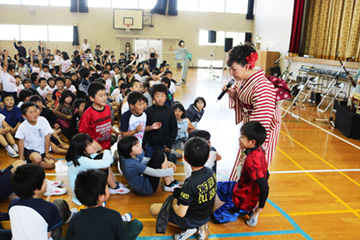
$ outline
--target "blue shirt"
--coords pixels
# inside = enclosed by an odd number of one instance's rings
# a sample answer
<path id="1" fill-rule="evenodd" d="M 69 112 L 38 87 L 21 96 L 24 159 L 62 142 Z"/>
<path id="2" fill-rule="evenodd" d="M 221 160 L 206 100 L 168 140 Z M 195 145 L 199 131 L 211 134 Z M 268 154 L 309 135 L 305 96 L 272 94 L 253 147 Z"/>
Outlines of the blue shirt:
<path id="1" fill-rule="evenodd" d="M 0 109 L 0 113 L 4 115 L 5 116 L 5 120 L 10 126 L 14 128 L 18 123 L 19 122 L 23 122 L 24 120 L 22 116 L 20 108 L 16 106 L 15 105 L 11 111 L 8 111 L 6 107 L 1 110 Z"/>
<path id="2" fill-rule="evenodd" d="M 126 179 L 129 184 L 135 191 L 137 193 L 140 195 L 153 195 L 153 188 L 148 178 L 143 175 L 143 173 L 145 170 L 147 166 L 142 164 L 141 163 L 142 159 L 131 159 L 133 158 L 127 159 L 121 158 L 121 169 Z"/>

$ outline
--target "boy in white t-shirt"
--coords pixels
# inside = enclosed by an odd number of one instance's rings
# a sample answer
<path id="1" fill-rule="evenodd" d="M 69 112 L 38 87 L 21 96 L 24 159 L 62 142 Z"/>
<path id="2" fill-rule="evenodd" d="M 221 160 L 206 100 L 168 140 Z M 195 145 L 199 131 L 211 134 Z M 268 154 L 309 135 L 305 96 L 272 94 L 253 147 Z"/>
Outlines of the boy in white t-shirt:
<path id="1" fill-rule="evenodd" d="M 22 114 L 25 119 L 19 126 L 17 131 L 14 137 L 19 139 L 19 158 L 22 160 L 26 160 L 38 164 L 47 169 L 54 168 L 55 164 L 54 157 L 50 153 L 50 135 L 54 132 L 51 127 L 48 121 L 43 117 L 39 116 L 40 112 L 36 105 L 32 102 L 28 102 L 21 105 L 21 110 Z"/>
<path id="2" fill-rule="evenodd" d="M 47 84 L 47 80 L 45 78 L 41 77 L 39 80 L 39 82 L 40 86 L 36 89 L 38 93 L 42 96 L 43 100 L 44 98 L 45 100 L 48 93 L 47 88 L 46 90 Z"/>
<path id="3" fill-rule="evenodd" d="M 4 55 L 4 59 L 3 72 L 0 77 L 3 87 L 3 92 L 9 93 L 15 98 L 13 99 L 17 99 L 17 91 L 16 82 L 14 77 L 15 73 L 15 66 L 13 65 L 9 65 L 8 63 L 8 59 L 9 51 L 7 50 L 5 50 Z"/>

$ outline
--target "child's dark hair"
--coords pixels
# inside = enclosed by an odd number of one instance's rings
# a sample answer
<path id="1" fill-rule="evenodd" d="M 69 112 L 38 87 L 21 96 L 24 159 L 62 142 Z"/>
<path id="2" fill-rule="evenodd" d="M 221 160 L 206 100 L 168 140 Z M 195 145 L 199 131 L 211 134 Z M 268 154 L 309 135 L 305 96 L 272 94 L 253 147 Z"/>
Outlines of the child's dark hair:
<path id="1" fill-rule="evenodd" d="M 18 63 L 24 65 L 25 65 L 25 60 L 23 59 L 19 59 Z"/>
<path id="2" fill-rule="evenodd" d="M 55 84 L 60 81 L 64 83 L 65 85 L 65 81 L 64 77 L 57 77 L 55 81 Z"/>
<path id="3" fill-rule="evenodd" d="M 129 88 L 129 85 L 128 84 L 124 82 L 124 84 L 123 82 L 120 86 L 120 89 L 125 89 Z"/>
<path id="4" fill-rule="evenodd" d="M 207 107 L 206 106 L 206 102 L 204 98 L 202 97 L 197 97 L 194 101 L 194 105 L 196 108 L 196 103 L 199 103 L 197 102 L 202 101 L 204 103 L 204 107 L 203 108 Z"/>
<path id="5" fill-rule="evenodd" d="M 13 64 L 9 64 L 7 69 L 8 73 L 10 71 L 15 70 L 15 66 Z"/>
<path id="6" fill-rule="evenodd" d="M 137 70 L 138 73 L 143 71 L 145 70 L 141 67 L 138 67 Z"/>
<path id="7" fill-rule="evenodd" d="M 200 167 L 204 165 L 208 159 L 210 150 L 208 143 L 203 139 L 199 137 L 193 137 L 195 138 L 191 138 L 185 143 L 184 150 L 184 156 L 187 162 L 192 166 L 196 167 Z"/>
<path id="8" fill-rule="evenodd" d="M 86 156 L 86 148 L 89 144 L 93 142 L 93 139 L 87 134 L 81 133 L 77 133 L 71 140 L 69 148 L 66 154 L 65 158 L 67 162 L 73 162 L 74 166 L 79 166 L 78 158 L 82 156 Z"/>
<path id="9" fill-rule="evenodd" d="M 89 96 L 94 98 L 97 92 L 101 90 L 105 90 L 105 86 L 102 84 L 98 82 L 94 82 L 90 84 L 88 90 L 88 94 Z"/>
<path id="10" fill-rule="evenodd" d="M 117 68 L 120 70 L 120 66 L 119 66 L 115 64 L 113 67 L 113 69 L 114 71 L 116 67 Z"/>
<path id="11" fill-rule="evenodd" d="M 105 191 L 107 183 L 107 176 L 104 172 L 100 170 L 91 169 L 89 170 L 80 172 L 76 178 L 74 191 L 79 201 L 84 205 L 89 207 L 98 205 L 98 201 L 99 195 L 105 195 Z"/>
<path id="12" fill-rule="evenodd" d="M 102 74 L 105 75 L 105 74 L 109 74 L 110 76 L 110 71 L 106 69 L 104 70 L 103 70 Z"/>
<path id="13" fill-rule="evenodd" d="M 43 81 L 47 82 L 46 78 L 42 77 L 40 78 L 39 79 L 39 83 L 41 83 Z"/>
<path id="14" fill-rule="evenodd" d="M 135 105 L 137 102 L 142 100 L 143 99 L 143 95 L 139 92 L 136 91 L 132 92 L 131 92 L 128 97 L 128 102 L 130 107 L 130 104 Z"/>
<path id="15" fill-rule="evenodd" d="M 197 130 L 192 131 L 189 136 L 189 138 L 198 137 L 199 137 L 206 140 L 207 141 L 209 141 L 211 137 L 211 135 L 208 131 L 204 130 L 200 130 L 196 129 Z"/>
<path id="16" fill-rule="evenodd" d="M 43 64 L 42 66 L 42 70 L 43 69 L 47 68 L 49 71 L 49 65 L 45 64 Z"/>
<path id="17" fill-rule="evenodd" d="M 147 88 L 149 91 L 150 87 L 150 84 L 147 82 L 143 82 L 143 89 Z"/>
<path id="18" fill-rule="evenodd" d="M 166 70 L 164 74 L 166 76 L 168 74 L 173 74 L 172 71 L 168 70 Z"/>
<path id="19" fill-rule="evenodd" d="M 49 73 L 52 75 L 54 71 L 56 74 L 56 70 L 54 68 L 50 68 L 52 69 L 49 69 Z"/>
<path id="20" fill-rule="evenodd" d="M 72 91 L 68 90 L 64 90 L 61 94 L 61 96 L 59 100 L 60 105 L 61 104 L 64 104 L 65 103 L 65 99 L 68 97 L 71 97 L 72 99 L 72 101 L 70 103 L 71 107 L 76 98 L 75 94 Z"/>
<path id="21" fill-rule="evenodd" d="M 85 103 L 85 99 L 81 98 L 77 99 L 76 99 L 74 103 L 75 108 L 77 108 L 78 109 L 82 103 Z"/>
<path id="22" fill-rule="evenodd" d="M 105 86 L 106 85 L 106 81 L 105 80 L 101 78 L 101 79 L 96 80 L 97 82 L 103 84 Z"/>
<path id="23" fill-rule="evenodd" d="M 41 166 L 37 164 L 29 163 L 30 164 L 25 164 L 17 167 L 16 171 L 11 175 L 11 186 L 14 193 L 21 198 L 28 199 L 34 197 L 34 191 L 41 189 L 44 182 L 45 176 L 45 171 Z"/>
<path id="24" fill-rule="evenodd" d="M 51 80 L 55 82 L 55 79 L 52 77 L 48 78 L 47 80 L 48 86 L 49 84 L 49 83 Z"/>
<path id="25" fill-rule="evenodd" d="M 156 76 L 160 74 L 160 70 L 158 68 L 154 68 L 152 72 L 152 75 L 156 75 Z"/>
<path id="26" fill-rule="evenodd" d="M 151 58 L 154 58 L 156 56 L 154 52 L 151 52 L 150 55 Z"/>
<path id="27" fill-rule="evenodd" d="M 118 142 L 118 143 L 117 147 L 119 155 L 125 158 L 131 158 L 132 147 L 136 145 L 139 141 L 135 136 L 128 136 L 123 138 Z"/>
<path id="28" fill-rule="evenodd" d="M 31 96 L 31 98 L 29 100 L 30 102 L 35 103 L 39 101 L 43 102 L 42 101 L 42 98 L 41 97 L 37 95 L 35 95 Z"/>
<path id="29" fill-rule="evenodd" d="M 86 67 L 82 67 L 81 69 L 80 67 L 79 73 L 82 78 L 87 78 L 90 74 L 90 70 L 87 68 Z"/>
<path id="30" fill-rule="evenodd" d="M 131 68 L 126 67 L 123 72 L 126 74 L 129 73 L 131 73 Z"/>
<path id="31" fill-rule="evenodd" d="M 33 73 L 35 72 L 31 73 L 30 80 L 31 78 L 32 83 L 35 83 L 39 75 L 38 73 Z"/>
<path id="32" fill-rule="evenodd" d="M 170 86 L 170 79 L 167 77 L 163 77 L 161 80 L 161 82 L 165 83 L 168 89 Z"/>
<path id="33" fill-rule="evenodd" d="M 63 55 L 63 60 L 68 60 L 69 58 L 68 54 L 66 54 L 68 53 L 64 51 L 60 53 Z"/>
<path id="34" fill-rule="evenodd" d="M 13 99 L 13 95 L 9 93 L 3 93 L 1 97 L 2 102 L 4 102 L 4 100 L 8 97 L 12 97 Z"/>
<path id="35" fill-rule="evenodd" d="M 32 83 L 30 79 L 29 78 L 25 78 L 22 82 L 23 86 L 25 83 Z"/>
<path id="36" fill-rule="evenodd" d="M 137 80 L 135 79 L 131 81 L 130 86 L 132 89 L 134 87 L 135 83 L 141 83 Z"/>
<path id="37" fill-rule="evenodd" d="M 32 91 L 28 89 L 24 89 L 20 91 L 19 96 L 19 100 L 22 101 L 23 101 L 28 97 L 32 96 Z"/>
<path id="38" fill-rule="evenodd" d="M 39 64 L 39 60 L 38 59 L 34 59 L 33 62 L 33 64 Z"/>
<path id="39" fill-rule="evenodd" d="M 235 62 L 239 64 L 243 67 L 248 63 L 248 60 L 246 59 L 251 53 L 256 52 L 255 48 L 253 44 L 249 42 L 244 43 L 246 44 L 241 44 L 236 46 L 229 51 L 229 57 L 227 61 L 227 66 L 229 66 L 229 67 Z"/>
<path id="40" fill-rule="evenodd" d="M 33 107 L 37 108 L 36 104 L 32 102 L 27 102 L 23 104 L 22 104 L 20 108 L 22 115 L 26 115 L 26 113 L 28 109 L 29 108 L 33 106 Z"/>
<path id="41" fill-rule="evenodd" d="M 112 63 L 109 63 L 109 62 L 105 64 L 105 68 L 108 66 L 110 66 L 110 70 L 112 70 Z M 103 74 L 105 74 L 104 72 Z M 109 73 L 110 75 L 110 72 Z"/>
<path id="42" fill-rule="evenodd" d="M 258 147 L 262 145 L 265 142 L 267 133 L 266 134 L 266 130 L 261 124 L 261 123 L 255 121 L 251 121 L 246 123 L 242 126 L 240 131 L 242 135 L 246 136 L 248 139 L 249 140 L 255 140 L 256 142 L 256 147 Z"/>
<path id="43" fill-rule="evenodd" d="M 168 91 L 167 87 L 163 84 L 157 84 L 153 86 L 151 92 L 151 97 L 154 98 L 155 93 L 158 92 L 162 92 L 166 95 L 167 95 L 167 91 Z"/>
<path id="44" fill-rule="evenodd" d="M 186 118 L 186 114 L 184 106 L 180 103 L 181 102 L 176 101 L 174 102 L 173 102 L 172 106 L 172 110 L 175 111 L 176 109 L 180 109 L 183 113 L 181 116 L 182 119 Z"/>

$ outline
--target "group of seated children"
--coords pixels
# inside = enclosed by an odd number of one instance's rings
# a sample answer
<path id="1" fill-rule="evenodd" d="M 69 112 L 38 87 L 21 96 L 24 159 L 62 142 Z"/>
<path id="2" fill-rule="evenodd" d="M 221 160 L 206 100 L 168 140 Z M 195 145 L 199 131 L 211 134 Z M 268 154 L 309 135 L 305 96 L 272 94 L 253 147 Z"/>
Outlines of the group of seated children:
<path id="1" fill-rule="evenodd" d="M 14 239 L 38 239 L 43 237 L 59 239 L 58 229 L 63 222 L 70 221 L 67 236 L 69 240 L 82 238 L 91 239 L 136 239 L 143 227 L 140 221 L 130 219 L 129 214 L 122 217 L 118 212 L 103 207 L 110 194 L 128 194 L 131 188 L 138 195 L 152 195 L 156 192 L 162 177 L 164 182 L 163 191 L 173 192 L 173 199 L 169 200 L 168 222 L 181 228 L 182 232 L 175 235 L 175 239 L 186 239 L 198 232 L 198 239 L 206 239 L 208 235 L 208 222 L 212 216 L 213 222 L 218 223 L 233 221 L 240 215 L 252 215 L 247 225 L 256 226 L 258 215 L 264 206 L 268 191 L 267 179 L 268 174 L 261 146 L 267 135 L 260 123 L 252 127 L 253 121 L 244 125 L 241 131 L 240 146 L 246 150 L 247 157 L 243 165 L 241 177 L 238 182 L 216 183 L 216 162 L 222 158 L 211 145 L 209 132 L 197 129 L 197 124 L 203 116 L 206 103 L 204 98 L 198 96 L 186 111 L 180 102 L 174 101 L 171 87 L 171 71 L 153 68 L 151 77 L 138 80 L 133 77 L 132 63 L 123 70 L 127 77 L 111 79 L 112 64 L 107 64 L 107 69 L 101 71 L 94 68 L 88 63 L 70 78 L 58 76 L 55 80 L 49 77 L 46 85 L 44 79 L 40 80 L 40 91 L 35 90 L 39 81 L 36 71 L 32 82 L 19 92 L 20 108 L 14 105 L 18 101 L 17 92 L 5 91 L 2 100 L 0 141 L 7 151 L 9 156 L 33 163 L 17 167 L 16 172 L 10 173 L 13 192 L 20 198 L 12 201 L 9 208 L 12 231 Z M 51 152 L 65 154 L 68 167 L 68 177 L 73 203 L 88 207 L 73 215 L 64 201 L 53 204 L 41 199 L 41 195 L 60 195 L 66 193 L 66 189 L 59 187 L 62 183 L 56 183 L 45 180 L 44 169 L 55 167 L 55 160 Z M 116 141 L 119 167 L 130 187 L 125 186 L 116 180 L 111 168 L 114 158 L 110 148 Z M 177 150 L 184 150 L 184 160 L 186 179 L 183 184 L 174 178 L 177 159 L 183 156 Z M 15 86 L 13 81 L 14 69 L 6 60 L 4 64 L 4 72 L 1 76 L 2 80 Z M 216 192 L 225 204 L 213 213 Z M 155 204 L 150 207 L 151 214 L 157 218 L 162 205 Z M 36 228 L 27 227 L 20 230 L 22 226 L 28 224 L 29 216 L 38 224 Z M 47 194 L 46 184 L 52 185 L 53 191 Z M 65 143 L 59 136 L 61 134 L 69 140 L 70 144 Z M 119 129 L 114 125 L 115 117 L 119 119 Z M 142 69 L 138 67 L 135 71 L 140 77 Z M 65 76 L 68 69 L 59 69 Z M 48 94 L 42 94 L 43 89 L 48 89 Z M 16 145 L 13 135 L 20 141 Z"/>

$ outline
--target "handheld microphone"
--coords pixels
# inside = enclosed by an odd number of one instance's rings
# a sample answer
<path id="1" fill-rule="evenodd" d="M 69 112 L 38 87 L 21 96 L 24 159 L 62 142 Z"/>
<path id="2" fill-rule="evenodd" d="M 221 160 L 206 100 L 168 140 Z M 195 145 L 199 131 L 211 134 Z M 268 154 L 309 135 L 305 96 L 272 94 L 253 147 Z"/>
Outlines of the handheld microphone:
<path id="1" fill-rule="evenodd" d="M 221 99 L 225 94 L 227 91 L 234 83 L 235 82 L 234 79 L 231 79 L 226 86 L 226 89 L 222 91 L 220 95 L 218 96 L 217 101 L 221 100 Z"/>

